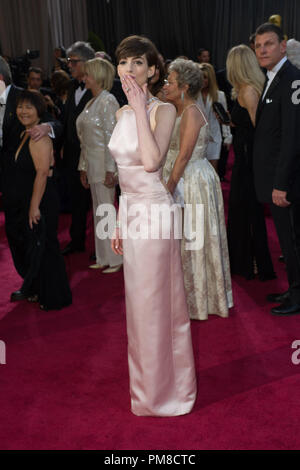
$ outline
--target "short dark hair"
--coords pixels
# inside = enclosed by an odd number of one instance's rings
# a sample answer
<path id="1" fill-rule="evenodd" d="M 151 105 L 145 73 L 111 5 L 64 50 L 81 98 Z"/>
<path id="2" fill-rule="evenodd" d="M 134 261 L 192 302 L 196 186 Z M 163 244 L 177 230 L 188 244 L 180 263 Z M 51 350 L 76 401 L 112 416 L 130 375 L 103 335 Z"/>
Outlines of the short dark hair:
<path id="1" fill-rule="evenodd" d="M 52 73 L 51 78 L 51 85 L 55 94 L 59 96 L 63 95 L 68 90 L 70 86 L 71 80 L 68 74 L 63 70 L 57 70 Z"/>
<path id="2" fill-rule="evenodd" d="M 24 89 L 20 94 L 17 100 L 17 106 L 22 103 L 27 102 L 34 106 L 37 111 L 38 117 L 41 118 L 44 114 L 45 113 L 47 108 L 45 100 L 42 94 L 36 90 L 28 90 Z"/>
<path id="3" fill-rule="evenodd" d="M 159 61 L 157 48 L 152 41 L 145 37 L 136 35 L 132 35 L 122 40 L 118 46 L 115 53 L 118 64 L 122 58 L 141 56 L 145 54 L 149 68 L 154 65 L 157 66 Z"/>
<path id="4" fill-rule="evenodd" d="M 256 33 L 252 33 L 249 37 L 249 43 L 251 44 L 255 44 L 255 41 Z"/>
<path id="5" fill-rule="evenodd" d="M 201 47 L 203 48 L 199 48 L 198 51 L 197 56 L 201 55 L 204 51 L 206 51 L 210 53 L 209 49 L 207 48 Z"/>
<path id="6" fill-rule="evenodd" d="M 284 39 L 284 35 L 282 29 L 276 25 L 272 23 L 268 23 L 268 22 L 263 24 L 258 27 L 255 33 L 255 35 L 261 35 L 270 32 L 274 32 L 278 37 L 279 42 L 283 41 Z"/>
<path id="7" fill-rule="evenodd" d="M 152 84 L 150 80 L 149 89 L 150 91 L 155 97 L 164 85 L 165 73 L 165 66 L 163 61 L 161 57 L 159 55 L 158 59 L 158 63 L 156 67 L 159 73 L 159 77 L 156 83 Z"/>
<path id="8" fill-rule="evenodd" d="M 40 75 L 42 79 L 43 72 L 41 68 L 32 66 L 28 69 L 28 78 L 31 72 L 38 74 L 40 74 Z"/>

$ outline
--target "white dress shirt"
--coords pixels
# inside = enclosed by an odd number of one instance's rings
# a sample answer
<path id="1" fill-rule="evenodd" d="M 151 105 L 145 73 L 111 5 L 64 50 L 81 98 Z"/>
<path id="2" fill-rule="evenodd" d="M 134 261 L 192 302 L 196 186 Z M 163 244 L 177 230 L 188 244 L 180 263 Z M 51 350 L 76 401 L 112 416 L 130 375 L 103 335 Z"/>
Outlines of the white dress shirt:
<path id="1" fill-rule="evenodd" d="M 81 89 L 80 85 L 76 90 L 75 93 L 75 103 L 77 107 L 79 103 L 84 94 L 86 93 L 87 89 L 85 88 Z"/>
<path id="2" fill-rule="evenodd" d="M 200 108 L 204 113 L 207 119 L 209 126 L 209 134 L 210 136 L 207 148 L 207 159 L 210 160 L 219 159 L 221 150 L 222 142 L 222 136 L 223 134 L 224 144 L 232 144 L 232 135 L 230 130 L 230 126 L 222 125 L 221 128 L 213 109 L 211 97 L 208 94 L 205 105 L 200 91 L 196 102 Z M 218 90 L 218 99 L 217 101 L 221 103 L 227 112 L 227 105 L 226 98 L 224 92 Z"/>
<path id="3" fill-rule="evenodd" d="M 277 64 L 276 64 L 272 70 L 268 70 L 267 72 L 268 82 L 264 92 L 262 100 L 264 100 L 266 94 L 269 88 L 277 73 L 285 62 L 286 62 L 287 58 L 285 55 Z"/>
<path id="4" fill-rule="evenodd" d="M 3 137 L 3 125 L 5 112 L 6 106 L 7 97 L 11 87 L 11 85 L 8 85 L 0 96 L 0 147 L 2 147 Z"/>

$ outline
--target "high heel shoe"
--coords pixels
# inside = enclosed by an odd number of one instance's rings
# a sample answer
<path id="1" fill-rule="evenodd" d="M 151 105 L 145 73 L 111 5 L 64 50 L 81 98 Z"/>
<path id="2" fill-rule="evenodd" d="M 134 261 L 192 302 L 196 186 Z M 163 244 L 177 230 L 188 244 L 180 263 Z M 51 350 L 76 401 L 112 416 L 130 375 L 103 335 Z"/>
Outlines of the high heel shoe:
<path id="1" fill-rule="evenodd" d="M 88 267 L 91 269 L 103 269 L 107 267 L 109 265 L 102 265 L 95 263 L 97 264 L 93 264 Z"/>
<path id="2" fill-rule="evenodd" d="M 103 270 L 102 273 L 106 274 L 113 273 L 120 271 L 121 267 L 122 269 L 122 264 L 120 264 L 120 265 L 112 267 L 108 267 L 108 268 Z"/>

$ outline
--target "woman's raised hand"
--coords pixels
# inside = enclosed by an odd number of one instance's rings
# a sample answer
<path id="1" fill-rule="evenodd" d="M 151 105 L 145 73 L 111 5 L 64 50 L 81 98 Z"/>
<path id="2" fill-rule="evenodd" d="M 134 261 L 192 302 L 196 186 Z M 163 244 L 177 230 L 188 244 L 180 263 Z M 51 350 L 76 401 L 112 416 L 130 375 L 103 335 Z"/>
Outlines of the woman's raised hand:
<path id="1" fill-rule="evenodd" d="M 142 88 L 138 85 L 136 81 L 132 76 L 124 74 L 121 79 L 122 85 L 123 90 L 128 100 L 128 104 L 132 107 L 134 111 L 138 111 L 141 109 L 145 109 L 147 102 L 148 95 L 147 88 L 147 84 L 145 83 Z"/>

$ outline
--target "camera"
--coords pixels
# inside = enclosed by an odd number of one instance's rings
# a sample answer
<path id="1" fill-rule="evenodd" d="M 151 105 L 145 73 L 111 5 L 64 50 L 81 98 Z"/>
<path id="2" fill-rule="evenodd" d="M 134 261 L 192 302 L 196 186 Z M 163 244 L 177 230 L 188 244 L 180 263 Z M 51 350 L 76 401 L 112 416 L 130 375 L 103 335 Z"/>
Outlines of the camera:
<path id="1" fill-rule="evenodd" d="M 40 54 L 39 50 L 31 50 L 27 49 L 24 55 L 15 58 L 11 58 L 8 60 L 12 75 L 13 83 L 18 86 L 25 88 L 27 83 L 27 76 L 28 70 L 31 65 L 31 60 L 39 58 Z"/>

